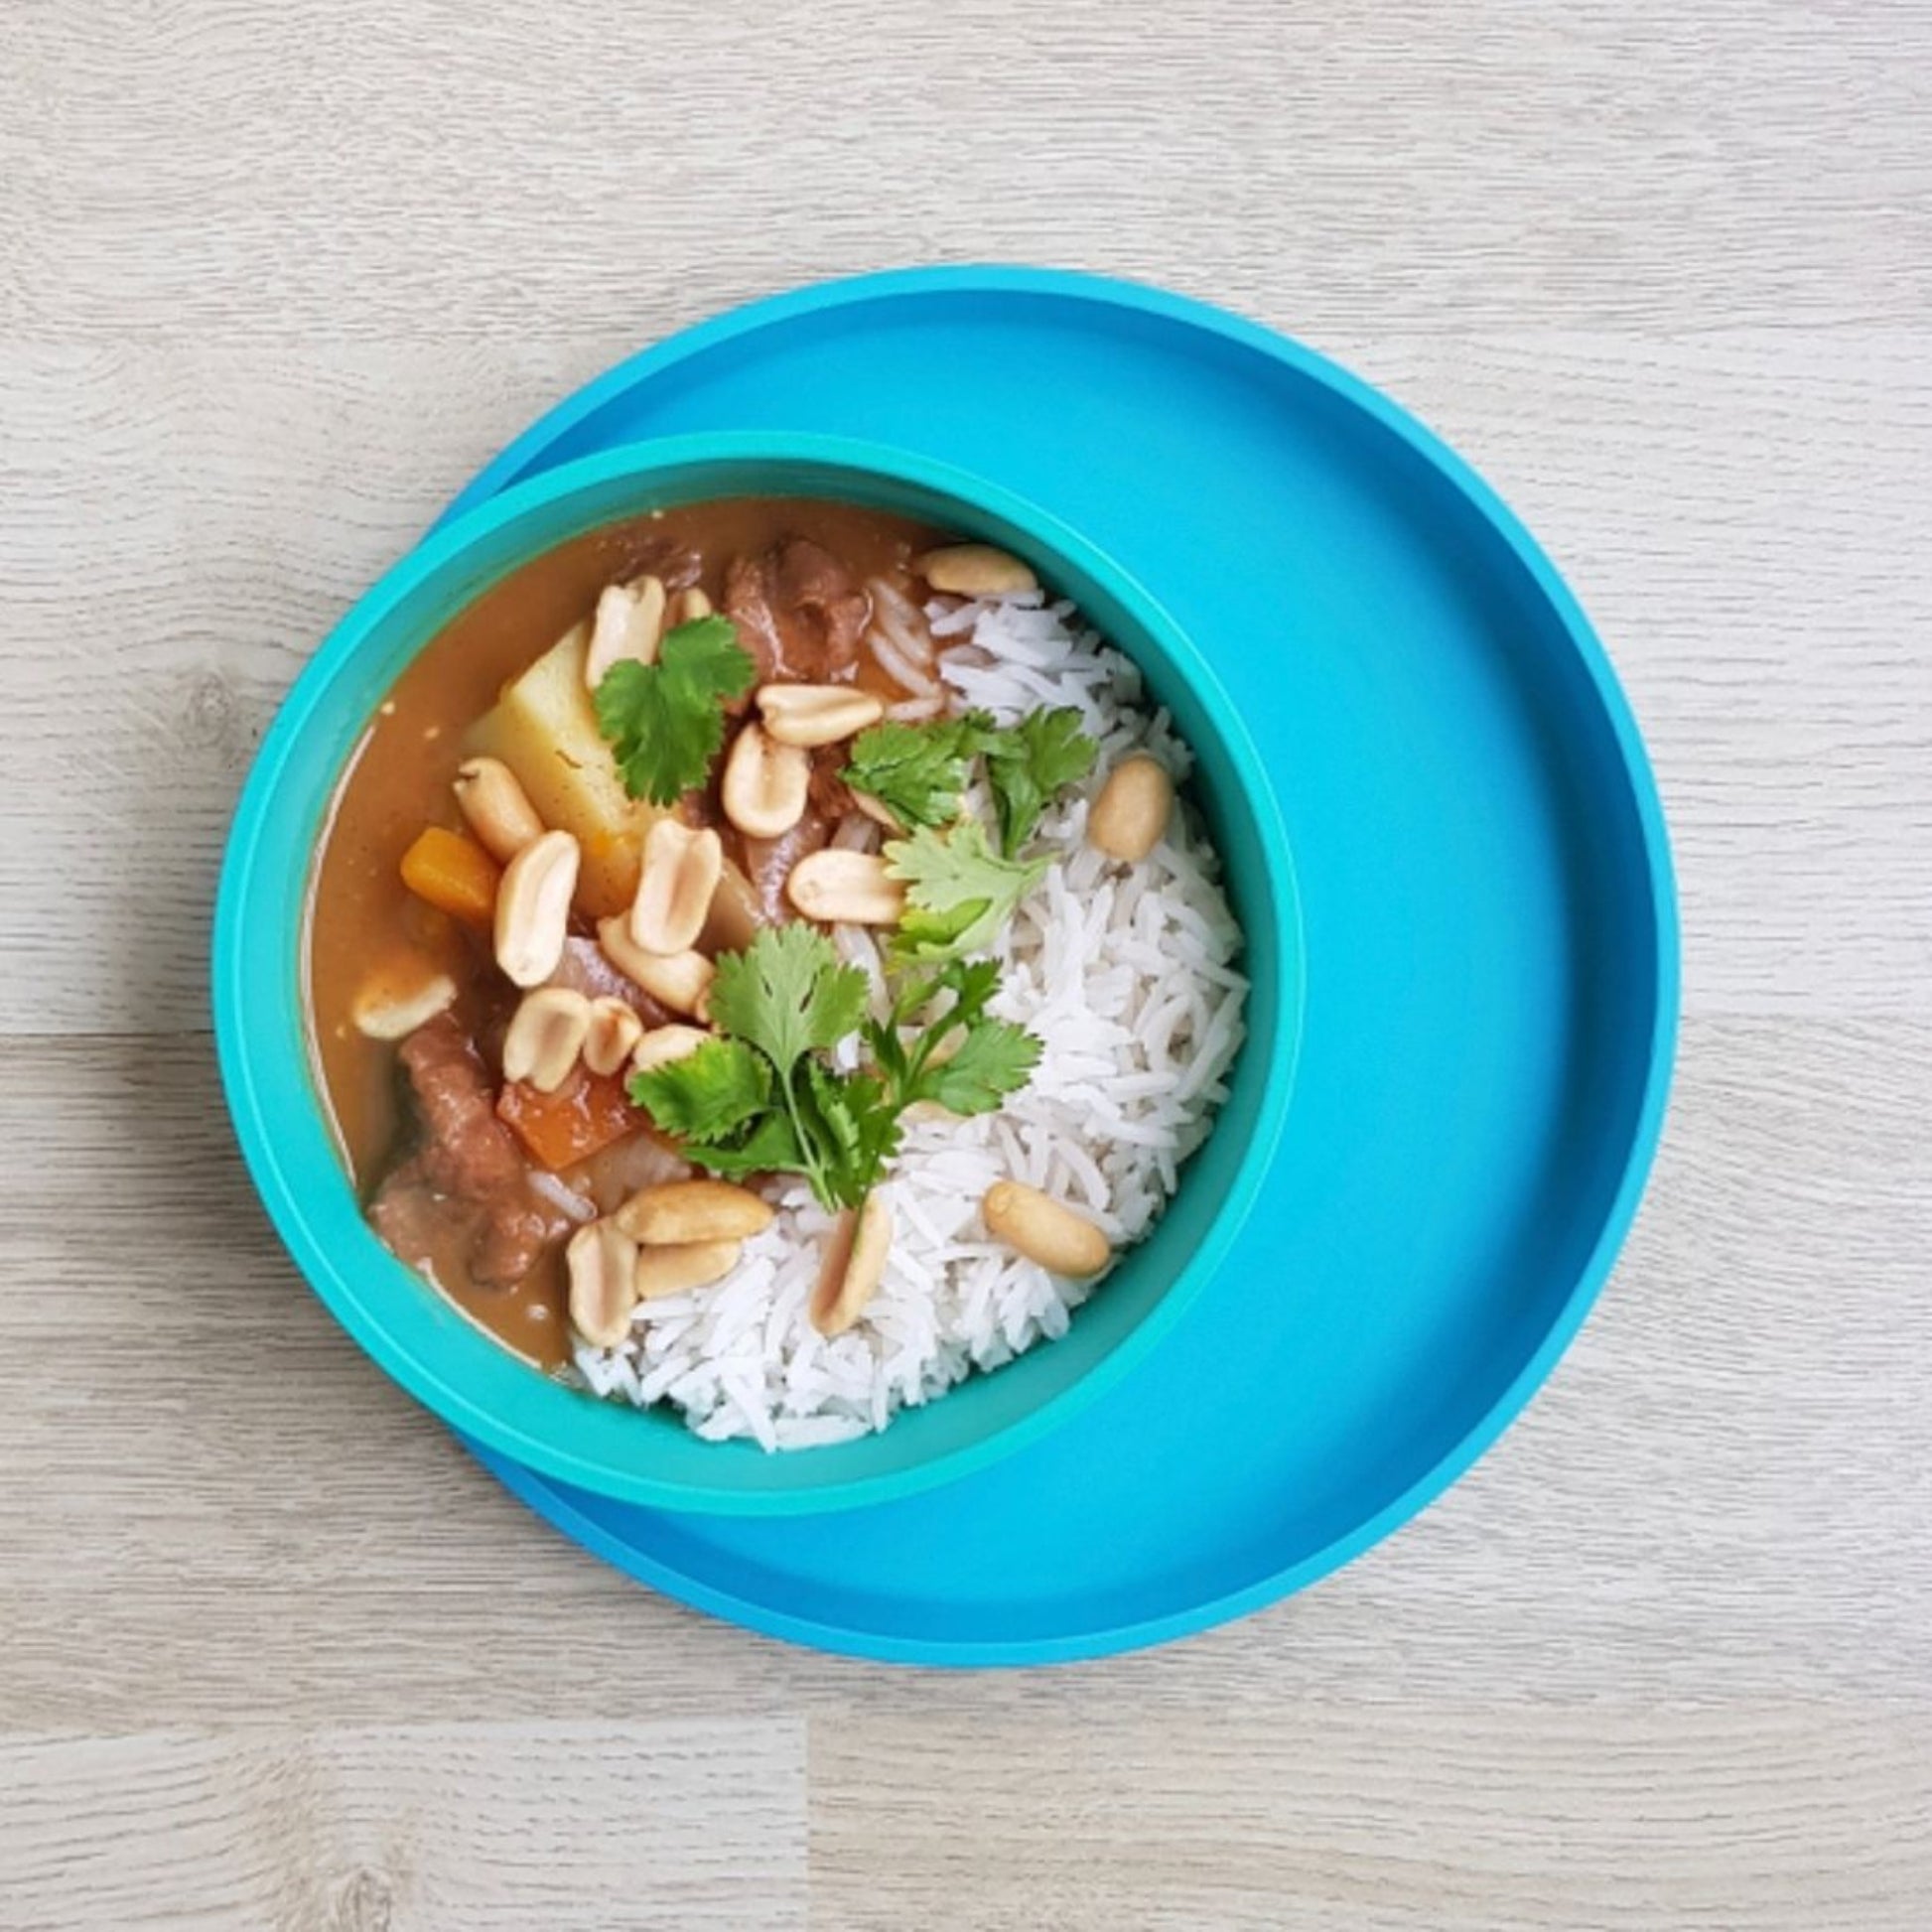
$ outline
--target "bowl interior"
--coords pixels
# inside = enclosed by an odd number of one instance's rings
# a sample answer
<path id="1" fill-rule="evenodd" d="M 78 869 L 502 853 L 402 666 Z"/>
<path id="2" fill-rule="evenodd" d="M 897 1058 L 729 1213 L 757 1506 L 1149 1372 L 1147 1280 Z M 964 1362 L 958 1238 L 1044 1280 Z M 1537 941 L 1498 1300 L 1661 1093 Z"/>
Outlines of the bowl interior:
<path id="1" fill-rule="evenodd" d="M 1299 1039 L 1302 997 L 1301 927 L 1290 859 L 1275 801 L 1247 733 L 1192 644 L 1124 572 L 1044 512 L 942 465 L 831 439 L 703 437 L 621 449 L 550 473 L 434 534 L 355 606 L 297 683 L 267 739 L 242 796 L 224 868 L 215 928 L 215 1021 L 222 1075 L 244 1153 L 277 1228 L 315 1289 L 383 1367 L 454 1426 L 544 1472 L 611 1496 L 671 1507 L 773 1514 L 879 1500 L 972 1468 L 1073 1414 L 1151 1346 L 1212 1272 L 1252 1201 L 1285 1113 Z M 583 532 L 662 505 L 739 494 L 833 497 L 890 509 L 984 537 L 1024 556 L 1143 669 L 1152 702 L 1168 706 L 1197 759 L 1190 792 L 1207 817 L 1246 941 L 1248 1032 L 1222 1112 L 1151 1236 L 1125 1257 L 1065 1335 L 856 1442 L 771 1455 L 747 1443 L 704 1444 L 671 1415 L 604 1404 L 555 1383 L 504 1349 L 387 1252 L 367 1227 L 325 1122 L 310 1052 L 301 964 L 305 894 L 325 814 L 350 749 L 399 671 L 458 611 L 522 563 Z"/>

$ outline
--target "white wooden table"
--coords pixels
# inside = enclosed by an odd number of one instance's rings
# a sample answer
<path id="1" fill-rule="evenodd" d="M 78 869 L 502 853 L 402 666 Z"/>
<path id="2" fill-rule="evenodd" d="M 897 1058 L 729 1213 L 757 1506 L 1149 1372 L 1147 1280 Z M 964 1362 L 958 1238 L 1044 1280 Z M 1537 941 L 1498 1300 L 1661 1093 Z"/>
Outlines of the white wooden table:
<path id="1" fill-rule="evenodd" d="M 1414 0 L 706 4 L 6 0 L 0 24 L 0 1925 L 11 1927 L 1924 1927 L 1932 1913 L 1932 11 L 1926 0 L 1630 0 L 1615 6 Z M 1163 1653 L 1026 1676 L 931 1676 L 817 1658 L 715 1624 L 635 1589 L 531 1520 L 356 1352 L 282 1260 L 232 1154 L 207 1037 L 204 957 L 218 843 L 252 745 L 312 643 L 483 459 L 538 409 L 631 346 L 756 292 L 873 265 L 991 257 L 1088 265 L 1167 281 L 1295 331 L 1389 388 L 1469 454 L 1538 530 L 1599 623 L 1654 748 L 1682 869 L 1688 981 L 1680 1079 L 1656 1180 L 1613 1286 L 1547 1391 L 1470 1478 L 1388 1545 L 1292 1604 Z"/>

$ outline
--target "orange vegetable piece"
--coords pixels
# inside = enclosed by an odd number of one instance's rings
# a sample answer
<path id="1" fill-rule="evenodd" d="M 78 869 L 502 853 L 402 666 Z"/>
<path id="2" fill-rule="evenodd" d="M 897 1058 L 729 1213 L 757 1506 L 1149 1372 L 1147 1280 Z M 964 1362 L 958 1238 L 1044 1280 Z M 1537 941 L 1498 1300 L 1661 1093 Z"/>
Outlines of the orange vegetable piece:
<path id="1" fill-rule="evenodd" d="M 433 906 L 467 923 L 485 925 L 492 920 L 501 871 L 481 845 L 463 834 L 436 825 L 423 829 L 401 859 L 401 875 L 408 889 Z"/>
<path id="2" fill-rule="evenodd" d="M 641 866 L 641 839 L 633 832 L 615 833 L 600 831 L 589 834 L 582 842 L 583 862 L 577 894 L 578 904 L 593 920 L 627 910 L 634 898 Z"/>
<path id="3" fill-rule="evenodd" d="M 553 1173 L 569 1167 L 645 1126 L 645 1116 L 628 1102 L 621 1077 L 592 1075 L 580 1064 L 557 1090 L 545 1094 L 525 1082 L 506 1082 L 497 1100 L 497 1115 L 516 1133 L 539 1166 Z"/>

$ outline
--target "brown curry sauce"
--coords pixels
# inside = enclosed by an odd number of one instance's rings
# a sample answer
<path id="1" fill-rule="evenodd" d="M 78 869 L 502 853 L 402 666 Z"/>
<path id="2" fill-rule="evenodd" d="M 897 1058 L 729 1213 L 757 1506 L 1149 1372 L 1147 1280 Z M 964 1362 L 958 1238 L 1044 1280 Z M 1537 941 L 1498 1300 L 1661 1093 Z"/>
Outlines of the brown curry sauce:
<path id="1" fill-rule="evenodd" d="M 703 564 L 699 582 L 716 604 L 730 561 L 791 537 L 806 537 L 833 553 L 859 582 L 879 576 L 909 586 L 908 560 L 940 538 L 926 526 L 874 509 L 817 499 L 736 498 L 683 506 L 590 532 L 528 563 L 481 595 L 424 647 L 384 699 L 349 757 L 330 811 L 311 880 L 304 957 L 305 983 L 321 1094 L 352 1181 L 365 1201 L 407 1152 L 415 1130 L 395 1044 L 365 1037 L 351 1022 L 352 1003 L 368 972 L 390 950 L 426 954 L 455 979 L 476 1032 L 485 1035 L 504 996 L 485 942 L 411 895 L 398 874 L 402 854 L 425 825 L 462 826 L 452 787 L 471 727 L 493 705 L 499 691 L 592 609 L 603 586 L 634 576 L 669 545 L 695 550 Z M 470 1280 L 454 1241 L 448 1254 L 426 1256 L 426 1271 L 452 1300 L 516 1352 L 547 1368 L 569 1360 L 560 1250 L 551 1250 L 523 1282 L 503 1290 Z M 858 681 L 892 700 L 902 692 L 862 651 Z"/>

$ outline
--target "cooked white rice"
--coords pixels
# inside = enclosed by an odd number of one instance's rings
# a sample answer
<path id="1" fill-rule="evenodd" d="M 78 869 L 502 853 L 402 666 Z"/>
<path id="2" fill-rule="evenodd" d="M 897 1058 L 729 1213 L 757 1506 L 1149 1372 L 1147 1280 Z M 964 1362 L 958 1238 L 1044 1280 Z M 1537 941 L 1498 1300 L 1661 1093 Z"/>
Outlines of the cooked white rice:
<path id="1" fill-rule="evenodd" d="M 1091 1216 L 1122 1249 L 1147 1234 L 1175 1187 L 1178 1167 L 1205 1136 L 1243 1034 L 1238 930 L 1219 885 L 1216 858 L 1184 800 L 1152 857 L 1131 869 L 1106 860 L 1082 838 L 1091 785 L 1045 815 L 1038 849 L 1057 854 L 1041 885 L 1022 904 L 998 951 L 1005 981 L 994 1011 L 1031 1028 L 1044 1048 L 1029 1085 L 992 1115 L 908 1121 L 903 1148 L 884 1186 L 895 1228 L 883 1285 L 855 1329 L 827 1341 L 805 1314 L 831 1219 L 799 1180 L 775 1196 L 780 1213 L 721 1285 L 646 1305 L 630 1337 L 614 1350 L 579 1345 L 575 1363 L 593 1392 L 638 1404 L 672 1403 L 705 1439 L 752 1438 L 769 1450 L 836 1443 L 884 1427 L 894 1413 L 1066 1331 L 1071 1311 L 1100 1284 L 1060 1280 L 991 1239 L 978 1216 L 981 1195 L 999 1177 L 1021 1177 Z M 1100 746 L 1094 783 L 1129 751 L 1148 751 L 1180 780 L 1190 760 L 1164 711 L 1144 712 L 1139 671 L 1079 623 L 1068 604 L 1045 605 L 1039 595 L 931 612 L 940 675 L 959 699 L 1008 721 L 1039 707 L 1074 705 Z M 843 951 L 878 972 L 870 936 L 853 927 L 837 934 Z"/>

